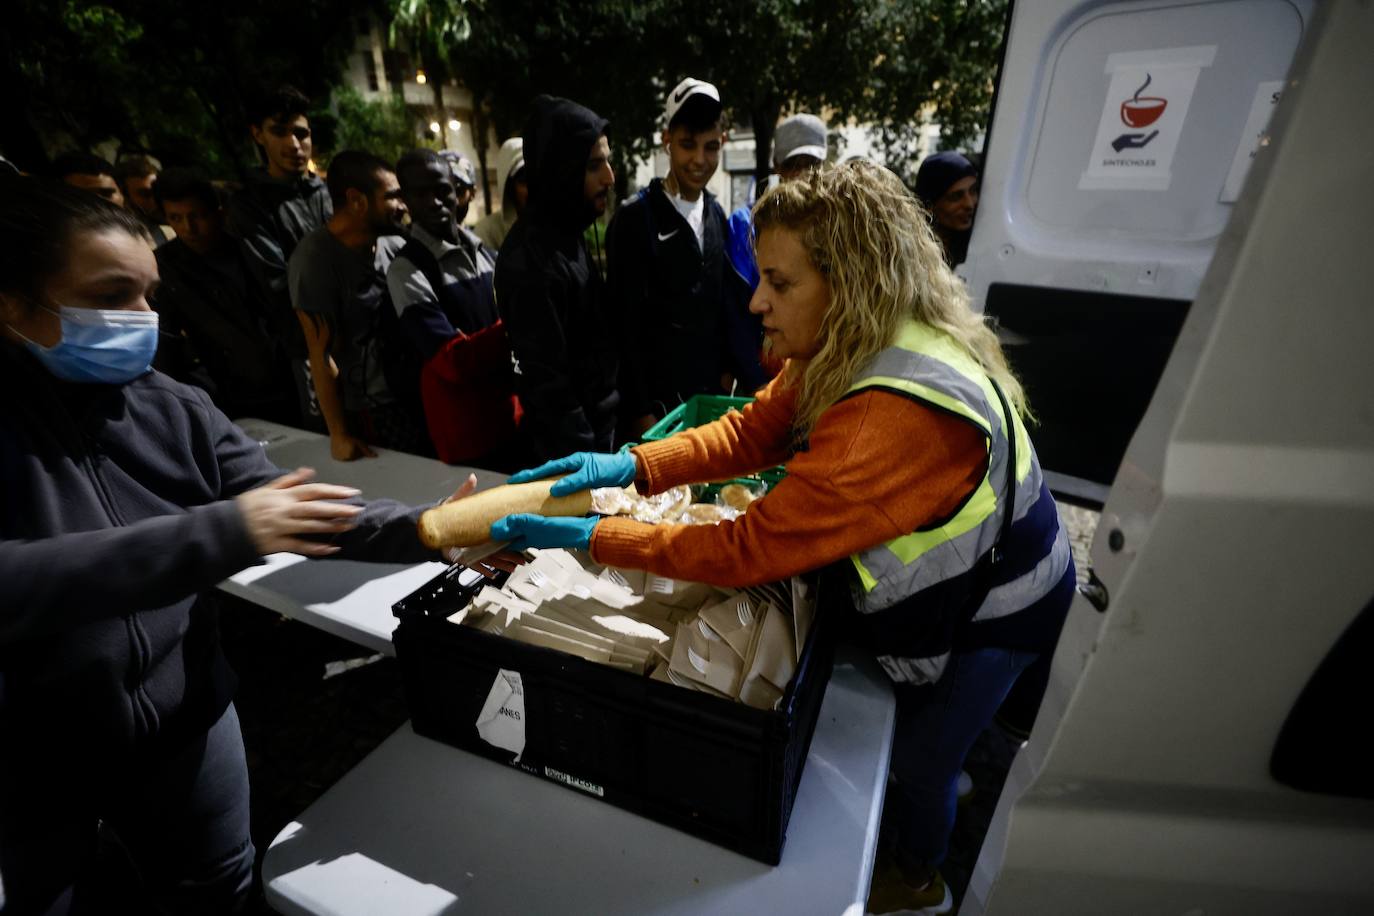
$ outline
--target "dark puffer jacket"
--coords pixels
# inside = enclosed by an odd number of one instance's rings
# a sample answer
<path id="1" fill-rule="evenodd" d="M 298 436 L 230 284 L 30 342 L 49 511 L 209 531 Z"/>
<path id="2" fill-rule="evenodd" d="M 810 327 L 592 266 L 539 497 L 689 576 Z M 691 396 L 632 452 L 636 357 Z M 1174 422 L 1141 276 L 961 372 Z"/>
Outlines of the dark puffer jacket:
<path id="1" fill-rule="evenodd" d="M 516 371 L 516 388 L 524 409 L 524 425 L 540 458 L 553 458 L 578 450 L 608 451 L 612 449 L 619 397 L 616 388 L 617 362 L 615 333 L 606 310 L 604 281 L 586 252 L 583 233 L 597 216 L 583 195 L 586 162 L 596 141 L 605 133 L 607 121 L 569 100 L 540 96 L 524 133 L 524 148 L 530 203 L 503 243 L 494 274 L 497 303 L 511 343 Z"/>

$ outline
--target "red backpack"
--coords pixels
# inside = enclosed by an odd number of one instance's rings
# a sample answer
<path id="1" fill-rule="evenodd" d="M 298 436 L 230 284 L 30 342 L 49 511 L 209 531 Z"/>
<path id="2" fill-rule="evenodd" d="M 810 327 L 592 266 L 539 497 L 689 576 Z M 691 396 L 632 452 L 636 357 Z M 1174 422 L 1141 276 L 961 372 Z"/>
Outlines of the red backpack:
<path id="1" fill-rule="evenodd" d="M 421 397 L 428 429 L 439 458 L 446 463 L 462 463 L 481 457 L 509 445 L 515 438 L 522 414 L 521 404 L 515 394 L 511 352 L 503 322 L 498 319 L 495 324 L 469 335 L 457 334 L 423 365 L 420 378 Z"/>
<path id="2" fill-rule="evenodd" d="M 459 331 L 420 367 L 419 392 L 428 431 L 438 457 L 446 463 L 466 463 L 512 446 L 523 413 L 515 392 L 511 350 L 503 322 L 497 317 L 493 323 L 469 334 Z M 409 259 L 425 276 L 441 303 L 450 295 L 440 265 L 430 250 L 412 238 L 397 256 Z M 476 313 L 495 315 L 493 273 L 485 273 L 466 282 L 466 294 L 476 298 Z M 489 249 L 483 249 L 492 262 L 496 260 Z"/>

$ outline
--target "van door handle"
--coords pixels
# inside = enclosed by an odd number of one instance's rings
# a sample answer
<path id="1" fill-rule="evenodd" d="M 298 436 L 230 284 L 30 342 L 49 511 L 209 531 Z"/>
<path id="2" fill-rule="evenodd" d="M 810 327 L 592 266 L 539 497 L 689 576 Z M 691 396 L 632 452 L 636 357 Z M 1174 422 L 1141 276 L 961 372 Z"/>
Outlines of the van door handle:
<path id="1" fill-rule="evenodd" d="M 1088 568 L 1088 581 L 1077 586 L 1078 593 L 1086 598 L 1099 613 L 1105 612 L 1109 603 L 1109 594 L 1105 585 L 1097 576 L 1094 569 Z"/>

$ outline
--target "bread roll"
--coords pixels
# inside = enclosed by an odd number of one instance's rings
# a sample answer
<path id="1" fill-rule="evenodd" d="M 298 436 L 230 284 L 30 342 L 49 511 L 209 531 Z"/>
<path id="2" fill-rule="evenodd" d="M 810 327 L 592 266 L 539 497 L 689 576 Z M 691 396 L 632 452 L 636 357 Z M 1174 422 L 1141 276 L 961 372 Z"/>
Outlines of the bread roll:
<path id="1" fill-rule="evenodd" d="M 679 523 L 696 525 L 713 524 L 736 517 L 735 513 L 730 508 L 715 505 L 702 503 L 687 506 L 680 517 Z"/>
<path id="2" fill-rule="evenodd" d="M 758 498 L 754 491 L 743 485 L 735 483 L 730 483 L 721 488 L 719 495 L 724 504 L 740 511 L 746 510 L 752 502 Z"/>
<path id="3" fill-rule="evenodd" d="M 547 479 L 525 483 L 502 485 L 439 506 L 422 513 L 418 525 L 419 540 L 428 548 L 466 547 L 491 541 L 490 528 L 494 522 L 507 515 L 519 513 L 569 517 L 586 515 L 591 510 L 591 492 L 584 490 L 566 496 L 552 497 L 549 492 L 555 480 Z"/>

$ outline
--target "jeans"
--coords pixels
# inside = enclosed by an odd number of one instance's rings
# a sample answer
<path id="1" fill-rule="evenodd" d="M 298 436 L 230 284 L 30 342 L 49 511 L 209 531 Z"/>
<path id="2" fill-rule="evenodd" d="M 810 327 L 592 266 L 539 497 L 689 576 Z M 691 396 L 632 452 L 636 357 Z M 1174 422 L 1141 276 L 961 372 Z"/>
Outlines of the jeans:
<path id="1" fill-rule="evenodd" d="M 1010 735 L 1023 740 L 1028 739 L 1036 722 L 1042 701 L 1047 689 L 1052 667 L 1053 652 L 1043 652 L 1016 681 L 995 717 L 998 726 Z"/>
<path id="2" fill-rule="evenodd" d="M 236 709 L 232 705 L 203 736 L 167 753 L 141 755 L 136 764 L 112 781 L 99 778 L 118 765 L 112 760 L 94 760 L 46 774 L 29 769 L 20 783 L 0 787 L 0 876 L 4 889 L 3 914 L 93 914 L 123 911 L 146 913 L 203 914 L 235 913 L 242 909 L 250 892 L 255 851 L 250 838 L 248 773 Z M 112 882 L 98 861 L 98 835 L 115 838 L 103 845 L 123 847 L 136 873 L 135 881 Z"/>
<path id="3" fill-rule="evenodd" d="M 894 855 L 898 865 L 907 876 L 926 875 L 943 861 L 956 815 L 958 776 L 970 747 L 989 723 L 1018 676 L 1036 659 L 1039 653 L 998 648 L 984 648 L 953 653 L 940 680 L 932 685 L 896 685 L 897 711 L 891 769 L 897 782 L 892 803 Z"/>

